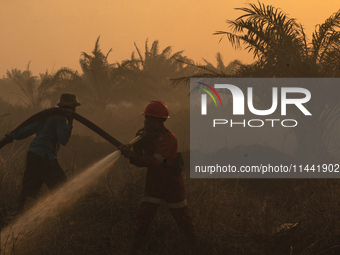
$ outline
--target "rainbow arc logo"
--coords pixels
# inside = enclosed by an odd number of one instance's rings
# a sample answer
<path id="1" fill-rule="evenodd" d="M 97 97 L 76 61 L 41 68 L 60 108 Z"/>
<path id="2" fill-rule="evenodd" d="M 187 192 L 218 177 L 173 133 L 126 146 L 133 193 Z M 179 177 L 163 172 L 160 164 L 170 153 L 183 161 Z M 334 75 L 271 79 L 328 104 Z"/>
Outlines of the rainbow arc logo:
<path id="1" fill-rule="evenodd" d="M 202 82 L 197 82 L 197 83 L 206 87 L 212 91 L 214 92 L 214 93 L 217 97 L 218 98 L 221 105 L 222 107 L 222 102 L 220 97 L 216 90 L 211 86 Z M 206 89 L 199 86 L 195 87 L 202 90 L 205 92 L 211 97 L 215 104 L 216 107 L 217 105 L 216 101 L 215 99 L 211 92 Z"/>

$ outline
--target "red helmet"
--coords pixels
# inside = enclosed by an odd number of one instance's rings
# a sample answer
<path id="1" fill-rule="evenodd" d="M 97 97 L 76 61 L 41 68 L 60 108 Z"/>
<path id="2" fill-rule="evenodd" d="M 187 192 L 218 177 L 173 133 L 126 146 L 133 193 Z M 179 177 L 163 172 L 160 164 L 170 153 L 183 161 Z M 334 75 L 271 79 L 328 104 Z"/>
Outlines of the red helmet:
<path id="1" fill-rule="evenodd" d="M 168 108 L 166 104 L 164 102 L 160 101 L 150 101 L 152 102 L 148 103 L 145 109 L 141 114 L 142 115 L 147 115 L 155 117 L 164 118 L 170 118 Z"/>

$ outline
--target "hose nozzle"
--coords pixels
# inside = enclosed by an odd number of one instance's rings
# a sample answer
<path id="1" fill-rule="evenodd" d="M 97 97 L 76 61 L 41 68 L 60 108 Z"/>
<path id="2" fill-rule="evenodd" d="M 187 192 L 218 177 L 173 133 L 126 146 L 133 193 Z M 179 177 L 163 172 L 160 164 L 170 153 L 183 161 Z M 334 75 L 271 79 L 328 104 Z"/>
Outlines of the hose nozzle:
<path id="1" fill-rule="evenodd" d="M 141 135 L 139 135 L 137 136 L 126 145 L 130 147 L 135 143 L 139 141 L 139 140 L 143 138 Z"/>

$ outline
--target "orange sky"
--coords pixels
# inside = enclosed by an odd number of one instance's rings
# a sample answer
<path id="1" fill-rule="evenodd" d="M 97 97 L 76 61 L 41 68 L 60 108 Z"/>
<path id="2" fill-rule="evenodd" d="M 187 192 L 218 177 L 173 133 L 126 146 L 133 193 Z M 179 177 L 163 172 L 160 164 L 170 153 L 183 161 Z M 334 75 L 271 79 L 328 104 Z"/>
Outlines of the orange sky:
<path id="1" fill-rule="evenodd" d="M 155 40 L 159 40 L 160 50 L 168 46 L 173 46 L 173 52 L 184 50 L 184 54 L 197 62 L 204 58 L 215 64 L 215 56 L 217 52 L 222 52 L 225 64 L 237 58 L 246 63 L 253 61 L 251 55 L 241 51 L 235 51 L 227 40 L 218 43 L 221 37 L 212 35 L 216 30 L 227 30 L 226 19 L 234 19 L 243 13 L 233 9 L 237 7 L 244 7 L 247 3 L 256 1 L 224 0 L 99 0 L 94 1 L 79 0 L 1 0 L 0 15 L 0 29 L 1 33 L 0 50 L 0 77 L 13 68 L 24 70 L 30 60 L 30 69 L 34 75 L 47 71 L 54 72 L 63 67 L 68 67 L 80 71 L 79 58 L 82 51 L 91 53 L 97 37 L 101 36 L 100 43 L 102 51 L 106 53 L 112 48 L 108 61 L 111 63 L 129 58 L 134 50 L 134 41 L 143 51 L 145 41 L 148 37 L 150 44 Z M 339 0 L 325 0 L 321 1 L 311 0 L 272 0 L 262 2 L 280 8 L 303 24 L 306 29 L 306 34 L 310 39 L 315 24 L 319 24 L 340 8 Z"/>

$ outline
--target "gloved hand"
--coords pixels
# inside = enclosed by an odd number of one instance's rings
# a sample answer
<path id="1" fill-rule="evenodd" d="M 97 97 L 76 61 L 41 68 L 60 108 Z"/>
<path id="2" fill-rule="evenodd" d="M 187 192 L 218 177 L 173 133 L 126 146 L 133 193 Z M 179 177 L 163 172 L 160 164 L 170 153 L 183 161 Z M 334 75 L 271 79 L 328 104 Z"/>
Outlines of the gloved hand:
<path id="1" fill-rule="evenodd" d="M 144 130 L 140 130 L 137 132 L 137 136 L 140 136 L 144 138 L 151 139 L 155 137 L 157 135 L 153 133 L 152 134 L 149 130 L 148 132 Z"/>
<path id="2" fill-rule="evenodd" d="M 129 146 L 127 145 L 121 145 L 120 147 L 119 145 L 119 150 L 120 150 L 124 157 L 130 159 L 132 151 L 131 153 L 131 151 Z"/>
<path id="3" fill-rule="evenodd" d="M 147 132 L 143 130 L 139 130 L 137 133 L 137 136 L 141 136 L 141 137 L 145 138 L 149 135 L 148 134 Z"/>

